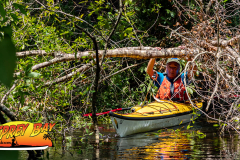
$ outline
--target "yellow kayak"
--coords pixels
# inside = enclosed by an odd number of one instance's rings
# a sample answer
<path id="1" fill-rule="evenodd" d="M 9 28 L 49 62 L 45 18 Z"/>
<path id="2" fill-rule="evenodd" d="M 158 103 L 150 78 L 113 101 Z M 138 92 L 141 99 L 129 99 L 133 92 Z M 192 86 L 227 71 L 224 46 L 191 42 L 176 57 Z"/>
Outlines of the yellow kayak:
<path id="1" fill-rule="evenodd" d="M 194 118 L 201 112 L 196 109 L 196 114 L 192 114 L 194 109 L 190 103 L 182 103 L 174 102 L 166 100 L 161 100 L 160 102 L 156 101 L 143 106 L 143 107 L 139 106 L 131 107 L 132 113 L 125 114 L 117 113 L 110 112 L 109 114 L 111 118 L 111 120 L 116 130 L 116 131 L 120 137 L 125 137 L 125 136 L 137 133 L 150 131 L 155 130 L 162 128 L 170 127 L 178 125 L 189 122 L 192 117 Z M 202 102 L 196 102 L 194 106 L 202 110 Z"/>

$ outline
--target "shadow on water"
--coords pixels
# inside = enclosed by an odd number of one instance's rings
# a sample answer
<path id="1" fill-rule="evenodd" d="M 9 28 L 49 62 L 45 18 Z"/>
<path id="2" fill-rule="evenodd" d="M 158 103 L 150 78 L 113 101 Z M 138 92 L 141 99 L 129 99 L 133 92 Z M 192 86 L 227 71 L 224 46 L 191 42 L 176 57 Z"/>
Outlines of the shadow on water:
<path id="1" fill-rule="evenodd" d="M 122 138 L 117 135 L 112 125 L 99 125 L 100 137 L 99 145 L 95 145 L 94 135 L 82 136 L 85 134 L 81 131 L 74 132 L 71 136 L 66 136 L 66 140 L 63 145 L 61 140 L 56 141 L 55 147 L 46 149 L 43 156 L 43 159 L 67 159 L 71 160 L 80 159 L 185 159 L 183 160 L 192 159 L 240 159 L 240 139 L 239 135 L 233 133 L 228 133 L 221 137 L 218 134 L 217 130 L 213 126 L 213 124 L 206 123 L 206 119 L 202 118 L 197 120 L 191 129 L 187 130 L 187 124 L 151 132 L 137 134 Z M 27 159 L 27 153 L 21 150 L 18 154 L 18 159 Z M 0 160 L 2 155 L 0 151 Z"/>
<path id="2" fill-rule="evenodd" d="M 3 160 L 17 160 L 19 157 L 19 151 L 6 151 L 0 150 L 0 159 Z"/>

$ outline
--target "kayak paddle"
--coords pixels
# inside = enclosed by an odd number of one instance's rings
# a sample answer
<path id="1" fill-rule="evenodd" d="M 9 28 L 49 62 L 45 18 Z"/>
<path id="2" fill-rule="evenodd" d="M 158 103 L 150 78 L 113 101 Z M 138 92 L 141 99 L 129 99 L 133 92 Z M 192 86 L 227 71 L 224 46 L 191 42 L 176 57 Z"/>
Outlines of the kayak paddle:
<path id="1" fill-rule="evenodd" d="M 122 111 L 126 110 L 130 110 L 132 108 L 116 108 L 118 109 L 114 109 L 109 111 L 98 113 L 96 113 L 96 116 L 108 114 L 110 112 Z M 84 117 L 88 116 L 92 116 L 92 113 L 87 113 L 89 114 L 85 114 L 83 115 Z"/>

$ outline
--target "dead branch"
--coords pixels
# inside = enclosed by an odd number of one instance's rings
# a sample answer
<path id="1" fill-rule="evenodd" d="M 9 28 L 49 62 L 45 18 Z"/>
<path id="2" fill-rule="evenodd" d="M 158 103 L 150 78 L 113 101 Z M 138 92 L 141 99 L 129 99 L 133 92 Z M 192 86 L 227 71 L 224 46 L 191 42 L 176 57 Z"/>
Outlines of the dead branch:
<path id="1" fill-rule="evenodd" d="M 201 40 L 197 40 L 196 43 L 198 45 L 203 48 L 204 48 L 209 51 L 217 51 L 217 47 L 214 46 L 207 42 L 202 40 L 201 42 Z"/>
<path id="2" fill-rule="evenodd" d="M 48 53 L 46 51 L 42 50 L 33 50 L 29 51 L 17 52 L 16 55 L 18 58 L 23 58 L 29 56 L 44 56 L 48 55 L 53 56 L 54 54 L 54 52 Z"/>
<path id="3" fill-rule="evenodd" d="M 111 50 L 108 50 L 105 56 L 106 58 L 113 57 L 126 57 L 138 59 L 162 58 L 179 57 L 191 56 L 199 52 L 199 50 L 197 49 L 182 49 L 177 47 L 175 48 L 171 48 L 163 49 L 160 51 L 154 48 L 150 47 L 142 47 L 144 48 L 138 47 L 126 47 L 128 48 L 123 48 Z M 33 66 L 32 71 L 49 66 L 56 63 L 67 61 L 72 61 L 77 59 L 77 60 L 89 58 L 90 59 L 96 58 L 95 56 L 95 52 L 93 51 L 88 51 L 84 52 L 78 52 L 76 56 L 74 55 L 76 54 L 63 54 L 59 57 L 54 58 L 46 62 L 41 63 Z M 101 57 L 104 52 L 104 50 L 99 50 L 99 57 L 100 55 Z M 42 52 L 43 51 L 39 51 L 40 56 Z M 17 76 L 21 73 L 16 73 Z"/>
<path id="4" fill-rule="evenodd" d="M 75 71 L 62 77 L 55 79 L 54 81 L 48 82 L 43 85 L 44 87 L 58 83 L 65 81 L 71 78 L 78 73 L 81 72 L 85 71 L 91 67 L 93 66 L 90 65 L 85 65 L 79 68 Z"/>
<path id="5" fill-rule="evenodd" d="M 11 91 L 15 89 L 16 85 L 16 80 L 13 85 L 7 92 L 3 97 L 1 101 L 1 104 L 5 104 L 4 103 L 7 97 L 10 93 Z"/>
<path id="6" fill-rule="evenodd" d="M 208 16 L 209 12 L 209 11 L 212 5 L 215 1 L 216 0 L 210 0 L 206 8 L 206 13 Z"/>
<path id="7" fill-rule="evenodd" d="M 214 120 L 219 121 L 217 122 L 226 124 L 232 128 L 239 134 L 240 134 L 240 132 L 234 127 L 232 123 L 228 122 L 225 118 L 225 120 L 220 119 L 220 118 L 218 119 L 210 116 L 206 113 L 197 107 L 195 107 L 193 102 L 192 102 L 190 94 L 189 95 L 188 90 L 186 90 L 188 98 L 189 98 L 190 102 L 195 108 L 201 112 L 207 117 Z M 213 56 L 216 54 L 209 52 L 202 52 L 204 53 L 200 53 L 194 57 L 192 61 L 189 61 L 186 65 L 184 72 L 184 74 L 186 74 L 186 70 L 187 71 L 190 64 L 195 62 L 199 58 L 200 58 L 206 54 L 212 54 Z M 219 86 L 219 82 L 220 82 L 219 78 L 220 74 L 218 74 L 217 76 L 218 78 L 216 79 L 218 79 L 215 84 L 216 84 L 214 90 L 214 91 L 211 96 L 210 100 L 214 99 L 213 98 L 213 95 L 218 94 L 219 96 L 219 94 L 222 90 L 221 86 Z M 218 65 L 219 62 L 217 60 L 217 63 L 212 65 L 214 67 L 216 67 L 217 66 L 217 69 L 219 72 L 223 72 L 226 73 L 219 67 L 216 65 Z M 184 83 L 187 84 L 186 79 L 185 77 L 184 79 Z M 229 75 L 227 75 L 231 77 L 226 77 L 229 78 L 233 78 Z M 229 99 L 229 97 L 226 97 L 226 99 Z M 222 97 L 222 101 L 224 98 L 225 97 Z M 230 114 L 227 115 L 227 116 L 228 117 Z M 200 96 L 203 97 L 205 96 Z M 197 92 L 199 92 L 198 90 Z M 216 93 L 217 92 L 219 93 Z M 230 110 L 231 112 L 231 109 Z"/>
<path id="8" fill-rule="evenodd" d="M 238 35 L 234 37 L 229 40 L 220 40 L 219 43 L 220 47 L 224 48 L 228 46 L 233 46 L 238 43 L 238 42 L 240 39 L 240 35 Z M 211 41 L 211 44 L 214 46 L 218 46 L 218 42 L 216 41 Z"/>
<path id="9" fill-rule="evenodd" d="M 240 57 L 238 53 L 231 48 L 230 47 L 226 47 L 226 49 L 230 54 L 230 55 L 234 57 L 240 66 Z"/>
<path id="10" fill-rule="evenodd" d="M 142 63 L 135 64 L 124 68 L 108 76 L 107 76 L 98 82 L 101 83 L 106 80 L 117 74 L 118 74 L 124 71 L 133 67 L 135 67 L 141 64 L 146 63 L 144 62 L 140 62 Z"/>
<path id="11" fill-rule="evenodd" d="M 12 121 L 16 121 L 16 119 L 14 113 L 9 110 L 4 104 L 0 104 L 0 111 L 4 112 Z"/>

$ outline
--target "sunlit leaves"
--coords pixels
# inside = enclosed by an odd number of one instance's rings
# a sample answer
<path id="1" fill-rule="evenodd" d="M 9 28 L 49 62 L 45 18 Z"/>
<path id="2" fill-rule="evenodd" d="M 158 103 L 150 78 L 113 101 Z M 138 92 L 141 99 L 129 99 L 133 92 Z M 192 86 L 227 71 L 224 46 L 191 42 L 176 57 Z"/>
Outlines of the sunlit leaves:
<path id="1" fill-rule="evenodd" d="M 193 89 L 189 88 L 191 87 L 186 87 L 188 93 L 191 95 L 193 94 Z"/>
<path id="2" fill-rule="evenodd" d="M 188 130 L 194 126 L 191 126 L 190 123 L 187 127 Z"/>
<path id="3" fill-rule="evenodd" d="M 32 72 L 28 74 L 28 77 L 31 78 L 38 78 L 41 74 L 36 72 Z"/>
<path id="4" fill-rule="evenodd" d="M 124 5 L 128 6 L 126 5 L 131 4 L 132 4 L 132 0 L 125 0 L 124 3 Z"/>

